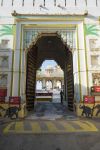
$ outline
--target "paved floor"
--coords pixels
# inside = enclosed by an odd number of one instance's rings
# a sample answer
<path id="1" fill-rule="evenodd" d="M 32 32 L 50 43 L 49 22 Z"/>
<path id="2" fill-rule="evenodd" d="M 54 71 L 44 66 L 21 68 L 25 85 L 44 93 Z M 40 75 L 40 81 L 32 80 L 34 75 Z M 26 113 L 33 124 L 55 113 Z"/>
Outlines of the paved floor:
<path id="1" fill-rule="evenodd" d="M 73 113 L 68 111 L 64 105 L 49 102 L 50 103 L 40 103 L 36 104 L 35 111 L 30 113 L 28 117 L 23 120 L 11 120 L 8 118 L 2 118 L 0 121 L 0 150 L 100 150 L 100 118 L 88 118 L 82 117 L 84 118 L 79 118 Z"/>
<path id="2" fill-rule="evenodd" d="M 75 119 L 74 118 L 76 119 L 76 117 L 75 113 L 74 113 L 70 111 L 69 112 L 65 105 L 61 104 L 62 103 L 47 102 L 36 102 L 35 105 L 34 111 L 29 113 L 28 117 L 26 118 L 29 119 L 37 120 L 35 119 L 39 120 L 37 119 L 46 120 L 54 120 L 62 118 L 71 118 Z"/>
<path id="3" fill-rule="evenodd" d="M 37 135 L 29 134 L 13 134 L 1 135 L 0 138 L 0 150 L 100 150 L 100 133 L 93 132 L 91 133 L 85 133 L 81 132 L 83 133 L 76 133 L 58 134 L 35 134 Z"/>
<path id="4" fill-rule="evenodd" d="M 92 119 L 88 118 L 89 119 L 83 118 L 79 118 L 75 120 L 60 119 L 56 120 L 27 120 L 29 119 L 23 120 L 15 120 L 11 121 L 10 119 L 6 120 L 0 124 L 0 150 L 48 150 L 100 150 L 100 119 L 95 119 L 97 118 Z"/>
<path id="5" fill-rule="evenodd" d="M 25 133 L 30 134 L 28 133 L 35 134 L 54 133 L 59 133 L 76 132 L 88 132 L 93 131 L 97 132 L 98 130 L 98 129 L 93 123 L 88 120 L 83 120 L 78 118 L 74 113 L 67 110 L 66 106 L 59 103 L 44 102 L 39 102 L 35 104 L 35 107 L 34 112 L 32 112 L 27 116 L 25 120 L 21 121 L 14 121 L 7 124 L 3 130 L 3 133 L 21 133 L 19 134 Z"/>
<path id="6" fill-rule="evenodd" d="M 18 121 L 9 123 L 3 130 L 3 133 L 17 133 L 21 134 L 24 133 L 31 134 L 29 133 L 33 134 L 37 134 L 54 133 L 59 133 L 76 132 L 97 132 L 98 130 L 96 126 L 92 123 L 89 121 L 80 120 L 68 121 L 63 120 L 55 121 L 30 121 L 26 120 L 28 121 Z"/>

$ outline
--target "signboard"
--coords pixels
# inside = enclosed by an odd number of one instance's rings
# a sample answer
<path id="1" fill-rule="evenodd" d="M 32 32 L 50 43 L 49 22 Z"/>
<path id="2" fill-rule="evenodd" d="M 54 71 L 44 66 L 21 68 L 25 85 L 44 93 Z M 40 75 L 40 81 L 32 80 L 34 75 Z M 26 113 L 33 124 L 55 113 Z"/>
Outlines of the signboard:
<path id="1" fill-rule="evenodd" d="M 99 92 L 100 94 L 100 86 L 92 86 L 91 88 L 91 92 L 97 92 L 98 93 Z"/>
<path id="2" fill-rule="evenodd" d="M 0 97 L 6 97 L 7 95 L 7 89 L 0 89 Z"/>
<path id="3" fill-rule="evenodd" d="M 95 102 L 95 97 L 94 96 L 90 96 L 86 95 L 85 97 L 84 95 L 84 103 L 87 104 L 94 104 Z"/>
<path id="4" fill-rule="evenodd" d="M 9 104 L 16 105 L 20 105 L 21 99 L 21 97 L 17 96 L 11 96 L 13 97 L 9 97 Z"/>

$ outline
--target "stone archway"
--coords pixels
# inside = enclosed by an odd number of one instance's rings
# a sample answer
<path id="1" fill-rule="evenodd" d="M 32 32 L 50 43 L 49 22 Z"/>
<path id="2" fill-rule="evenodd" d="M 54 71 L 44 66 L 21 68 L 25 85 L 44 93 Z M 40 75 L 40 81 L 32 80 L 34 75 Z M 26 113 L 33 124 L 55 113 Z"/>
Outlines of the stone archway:
<path id="1" fill-rule="evenodd" d="M 61 89 L 62 88 L 62 84 L 60 80 L 58 80 L 57 83 L 56 83 L 58 88 Z"/>
<path id="2" fill-rule="evenodd" d="M 36 70 L 38 69 L 45 58 L 54 59 L 60 66 L 63 69 L 64 73 L 65 83 L 64 87 L 65 99 L 66 99 L 68 104 L 68 108 L 71 110 L 73 110 L 74 89 L 73 72 L 73 60 L 72 53 L 65 43 L 63 41 L 60 36 L 56 33 L 41 33 L 41 35 L 37 37 L 37 38 L 35 42 L 36 43 L 32 43 L 28 50 L 27 55 L 27 66 L 26 83 L 26 105 L 28 110 L 30 110 L 34 108 L 35 95 L 36 79 Z"/>

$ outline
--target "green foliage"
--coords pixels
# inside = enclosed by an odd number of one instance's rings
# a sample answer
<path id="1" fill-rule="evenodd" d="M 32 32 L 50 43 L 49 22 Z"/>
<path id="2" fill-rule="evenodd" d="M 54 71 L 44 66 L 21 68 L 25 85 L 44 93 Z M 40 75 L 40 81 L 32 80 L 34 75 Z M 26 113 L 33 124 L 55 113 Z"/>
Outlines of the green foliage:
<path id="1" fill-rule="evenodd" d="M 84 26 L 86 36 L 87 35 L 92 35 L 99 36 L 99 32 L 100 30 L 96 25 L 92 25 L 88 24 Z"/>
<path id="2" fill-rule="evenodd" d="M 1 29 L 0 30 L 0 36 L 9 35 L 13 35 L 15 32 L 15 26 L 13 25 L 2 25 Z"/>

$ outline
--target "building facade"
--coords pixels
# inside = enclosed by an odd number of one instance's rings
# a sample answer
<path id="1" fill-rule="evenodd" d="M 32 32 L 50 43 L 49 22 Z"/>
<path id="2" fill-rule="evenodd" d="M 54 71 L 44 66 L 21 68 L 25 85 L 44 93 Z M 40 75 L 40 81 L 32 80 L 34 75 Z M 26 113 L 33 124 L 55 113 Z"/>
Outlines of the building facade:
<path id="1" fill-rule="evenodd" d="M 45 59 L 47 58 L 56 60 L 64 72 L 64 88 L 65 98 L 68 103 L 68 108 L 72 109 L 74 102 L 79 103 L 83 100 L 83 95 L 91 95 L 91 86 L 96 85 L 100 86 L 100 60 L 99 62 L 100 54 L 100 0 L 37 0 L 0 0 L 0 89 L 7 89 L 7 94 L 5 98 L 6 103 L 9 99 L 9 96 L 21 96 L 21 105 L 25 104 L 29 108 L 33 107 L 30 102 L 35 98 L 36 76 L 36 71 L 40 66 Z M 99 103 L 99 95 L 97 98 L 97 103 Z M 33 91 L 29 92 L 33 86 Z"/>
<path id="2" fill-rule="evenodd" d="M 55 65 L 57 66 L 52 67 L 54 66 L 48 66 L 43 70 L 38 70 L 36 76 L 36 83 L 37 81 L 36 86 L 36 90 L 44 90 L 42 89 L 47 90 L 51 90 L 56 89 L 60 90 L 63 89 L 64 81 L 64 76 L 63 72 L 60 67 L 61 66 Z"/>

